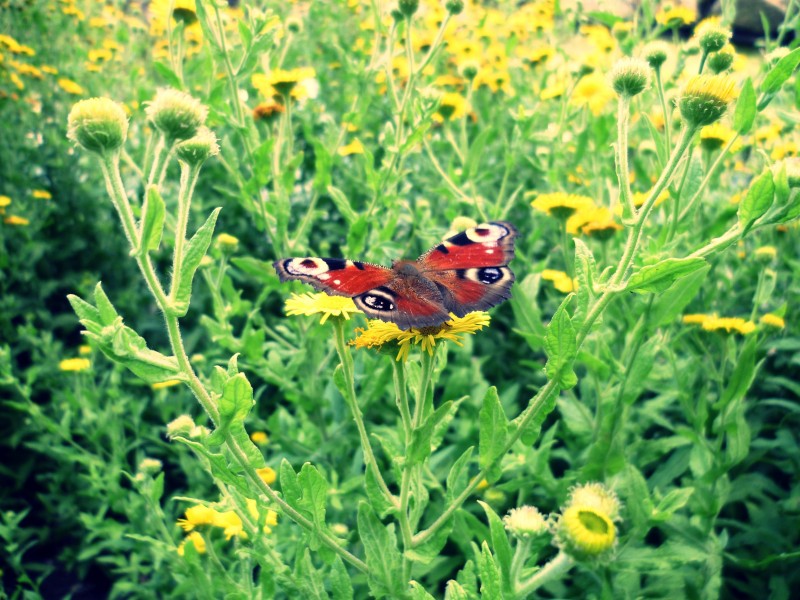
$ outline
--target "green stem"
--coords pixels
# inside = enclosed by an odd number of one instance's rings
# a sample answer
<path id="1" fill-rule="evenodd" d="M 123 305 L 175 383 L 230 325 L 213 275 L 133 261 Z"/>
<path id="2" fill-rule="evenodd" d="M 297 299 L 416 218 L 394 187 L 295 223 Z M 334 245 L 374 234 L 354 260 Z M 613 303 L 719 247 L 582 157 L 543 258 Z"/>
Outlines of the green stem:
<path id="1" fill-rule="evenodd" d="M 170 155 L 170 149 L 167 144 L 166 139 L 162 133 L 157 133 L 158 139 L 155 147 L 152 165 L 148 176 L 147 185 L 154 185 L 162 181 Z"/>
<path id="2" fill-rule="evenodd" d="M 712 164 L 698 188 L 694 194 L 680 214 L 680 220 L 685 219 L 691 212 L 701 196 L 705 189 L 708 185 L 730 150 L 739 137 L 739 133 L 736 133 L 726 145 Z"/>
<path id="3" fill-rule="evenodd" d="M 515 590 L 517 597 L 521 598 L 525 597 L 543 585 L 565 574 L 575 563 L 571 557 L 562 551 L 558 555 L 549 562 Z"/>
<path id="4" fill-rule="evenodd" d="M 620 95 L 618 105 L 618 135 L 617 146 L 615 155 L 616 161 L 619 190 L 623 205 L 623 221 L 636 218 L 636 209 L 633 202 L 631 193 L 628 160 L 628 133 L 630 98 L 625 95 Z"/>
<path id="5" fill-rule="evenodd" d="M 701 57 L 701 60 L 699 65 L 698 74 L 702 74 L 708 55 L 708 51 L 703 51 L 703 53 Z"/>
<path id="6" fill-rule="evenodd" d="M 181 284 L 183 257 L 187 231 L 190 205 L 195 186 L 199 176 L 200 166 L 196 165 L 191 166 L 182 162 L 178 206 L 178 212 L 176 220 L 172 279 L 170 293 L 170 303 L 174 302 Z"/>
<path id="7" fill-rule="evenodd" d="M 665 152 L 669 153 L 672 147 L 671 138 L 671 116 L 668 112 L 663 86 L 660 66 L 655 72 L 656 86 L 663 114 L 666 145 Z"/>
<path id="8" fill-rule="evenodd" d="M 672 208 L 672 215 L 667 232 L 666 242 L 669 242 L 673 239 L 677 231 L 677 227 L 680 220 L 680 202 L 685 184 L 691 165 L 693 154 L 693 147 L 688 154 L 681 178 L 681 180 L 674 198 Z"/>
<path id="9" fill-rule="evenodd" d="M 384 497 L 395 507 L 399 507 L 398 501 L 390 491 L 379 469 L 364 422 L 354 389 L 354 373 L 352 357 L 345 342 L 343 319 L 337 318 L 333 320 L 335 346 L 340 360 L 344 382 L 344 398 L 353 416 L 359 434 L 364 455 L 365 467 L 371 471 Z"/>
<path id="10" fill-rule="evenodd" d="M 401 361 L 392 361 L 396 398 L 396 402 L 401 418 L 404 434 L 406 441 L 410 438 L 412 431 L 412 423 L 405 377 L 405 364 Z"/>
<path id="11" fill-rule="evenodd" d="M 140 237 L 130 203 L 124 188 L 119 169 L 119 152 L 114 152 L 101 155 L 101 166 L 107 191 L 118 214 L 122 223 L 124 232 L 132 248 L 137 249 L 140 243 Z"/>
<path id="12" fill-rule="evenodd" d="M 561 219 L 559 222 L 561 230 L 561 242 L 564 261 L 565 271 L 570 278 L 573 278 L 574 265 L 571 256 L 569 245 L 569 235 L 567 231 L 567 223 L 566 219 Z"/>

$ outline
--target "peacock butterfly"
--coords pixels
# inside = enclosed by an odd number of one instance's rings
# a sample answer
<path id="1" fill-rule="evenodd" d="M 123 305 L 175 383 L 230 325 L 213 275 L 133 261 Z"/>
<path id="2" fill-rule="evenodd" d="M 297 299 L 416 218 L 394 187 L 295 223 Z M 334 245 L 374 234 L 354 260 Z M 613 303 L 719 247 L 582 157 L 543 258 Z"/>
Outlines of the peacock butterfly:
<path id="1" fill-rule="evenodd" d="M 472 311 L 487 309 L 509 299 L 514 276 L 508 265 L 514 257 L 514 246 L 517 230 L 508 222 L 496 221 L 479 225 L 461 232 L 443 241 L 416 260 L 396 260 L 391 268 L 363 262 L 334 258 L 285 258 L 272 263 L 281 281 L 299 280 L 329 294 L 351 297 L 358 308 L 371 317 L 394 323 L 401 329 L 437 326 L 450 319 L 449 312 L 461 317 Z"/>

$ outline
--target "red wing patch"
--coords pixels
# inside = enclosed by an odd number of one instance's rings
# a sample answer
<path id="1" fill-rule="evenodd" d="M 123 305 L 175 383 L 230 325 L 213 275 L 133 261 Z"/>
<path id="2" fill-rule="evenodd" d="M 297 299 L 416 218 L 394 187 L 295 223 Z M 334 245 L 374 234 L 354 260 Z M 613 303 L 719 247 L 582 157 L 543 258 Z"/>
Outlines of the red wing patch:
<path id="1" fill-rule="evenodd" d="M 518 231 L 508 222 L 490 222 L 472 228 L 458 234 L 446 240 L 423 255 L 418 262 L 422 272 L 441 270 L 464 269 L 477 267 L 505 266 L 514 258 L 514 241 Z"/>
<path id="2" fill-rule="evenodd" d="M 281 281 L 298 280 L 311 285 L 316 289 L 333 295 L 356 296 L 387 283 L 394 277 L 393 270 L 377 265 L 341 259 L 308 257 L 283 259 L 273 263 Z"/>

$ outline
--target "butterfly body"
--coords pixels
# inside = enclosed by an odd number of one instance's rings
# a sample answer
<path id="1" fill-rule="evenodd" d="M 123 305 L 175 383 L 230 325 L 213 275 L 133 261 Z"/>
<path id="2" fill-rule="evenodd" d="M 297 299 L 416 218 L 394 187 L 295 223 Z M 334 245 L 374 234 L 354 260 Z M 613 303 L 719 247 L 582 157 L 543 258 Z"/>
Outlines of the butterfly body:
<path id="1" fill-rule="evenodd" d="M 437 326 L 450 319 L 450 312 L 460 317 L 477 310 L 485 310 L 509 298 L 514 276 L 508 266 L 514 255 L 515 228 L 507 222 L 490 222 L 469 229 L 447 239 L 416 260 L 396 260 L 390 268 L 363 262 L 332 258 L 289 258 L 276 261 L 274 265 L 281 281 L 299 280 L 329 294 L 352 297 L 357 307 L 371 317 L 396 323 L 401 329 Z"/>

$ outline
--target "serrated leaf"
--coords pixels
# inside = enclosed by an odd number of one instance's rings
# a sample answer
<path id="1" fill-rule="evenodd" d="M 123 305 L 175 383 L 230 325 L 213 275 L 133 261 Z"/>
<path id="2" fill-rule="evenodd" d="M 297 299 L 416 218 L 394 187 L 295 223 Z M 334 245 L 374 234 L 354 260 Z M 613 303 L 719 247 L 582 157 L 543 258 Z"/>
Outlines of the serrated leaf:
<path id="1" fill-rule="evenodd" d="M 387 527 L 381 523 L 368 503 L 363 501 L 359 503 L 357 517 L 358 532 L 365 551 L 366 562 L 368 566 L 368 582 L 371 593 L 376 598 L 398 598 L 403 596 L 407 589 L 408 583 L 402 580 L 402 556 L 397 548 L 393 525 Z"/>
<path id="2" fill-rule="evenodd" d="M 474 447 L 470 445 L 453 464 L 448 474 L 446 482 L 446 500 L 449 505 L 467 486 L 469 476 L 468 467 L 474 451 Z"/>
<path id="3" fill-rule="evenodd" d="M 177 289 L 171 290 L 172 308 L 175 316 L 184 316 L 188 311 L 193 279 L 195 273 L 207 251 L 211 243 L 216 222 L 221 208 L 216 208 L 186 245 L 182 264 L 180 268 L 180 275 Z"/>
<path id="4" fill-rule="evenodd" d="M 487 391 L 484 397 L 479 415 L 479 463 L 482 469 L 487 469 L 498 459 L 505 448 L 505 444 L 508 428 L 508 422 L 499 398 L 496 388 L 492 386 Z M 487 479 L 497 479 L 499 475 L 499 469 L 495 468 L 487 477 Z"/>
<path id="5" fill-rule="evenodd" d="M 706 266 L 706 261 L 700 257 L 688 258 L 669 258 L 653 265 L 646 266 L 630 277 L 625 289 L 627 291 L 639 293 L 657 293 L 666 290 L 678 280 Z"/>
<path id="6" fill-rule="evenodd" d="M 371 468 L 367 468 L 365 475 L 365 488 L 369 502 L 377 514 L 382 518 L 394 511 L 395 507 L 384 494 Z"/>
<path id="7" fill-rule="evenodd" d="M 326 503 L 327 499 L 328 485 L 324 478 L 314 466 L 307 462 L 301 468 L 300 472 L 297 477 L 297 482 L 302 492 L 302 503 L 319 529 L 325 529 Z"/>
<path id="8" fill-rule="evenodd" d="M 756 93 L 751 78 L 747 78 L 740 92 L 734 114 L 733 123 L 733 127 L 740 135 L 744 135 L 748 133 L 752 127 L 756 114 L 756 102 L 757 104 Z"/>
<path id="9" fill-rule="evenodd" d="M 341 558 L 337 555 L 334 559 L 331 569 L 330 577 L 332 600 L 353 600 L 354 597 L 351 579 Z"/>
<path id="10" fill-rule="evenodd" d="M 413 600 L 435 600 L 435 598 L 424 589 L 421 584 L 416 581 L 412 580 L 410 583 L 410 598 Z"/>
<path id="11" fill-rule="evenodd" d="M 492 546 L 497 565 L 501 572 L 504 589 L 508 592 L 512 592 L 512 584 L 510 576 L 511 564 L 513 555 L 510 543 L 505 528 L 501 519 L 489 505 L 482 501 L 477 501 L 485 511 L 489 524 Z"/>
<path id="12" fill-rule="evenodd" d="M 739 203 L 738 214 L 741 234 L 745 235 L 755 221 L 763 215 L 769 208 L 772 204 L 774 196 L 774 185 L 772 173 L 770 169 L 766 168 L 751 184 L 744 199 Z"/>
<path id="13" fill-rule="evenodd" d="M 96 323 L 102 326 L 100 313 L 97 308 L 96 308 L 76 295 L 68 294 L 67 298 L 79 319 L 86 327 L 88 323 Z"/>
<path id="14" fill-rule="evenodd" d="M 347 197 L 344 192 L 335 186 L 329 185 L 327 187 L 327 191 L 339 212 L 348 224 L 351 225 L 357 221 L 359 217 L 358 213 L 353 209 Z"/>
<path id="15" fill-rule="evenodd" d="M 449 580 L 445 590 L 444 600 L 471 600 L 465 589 L 455 580 Z"/>
<path id="16" fill-rule="evenodd" d="M 492 554 L 486 541 L 481 544 L 481 550 L 477 557 L 478 565 L 478 572 L 481 582 L 480 588 L 481 598 L 487 600 L 504 600 L 505 596 L 503 592 L 502 580 L 499 568 Z"/>
<path id="17" fill-rule="evenodd" d="M 574 323 L 578 325 L 582 324 L 588 312 L 588 308 L 594 286 L 594 282 L 596 275 L 596 263 L 593 255 L 590 249 L 583 241 L 578 238 L 574 238 L 575 248 L 574 270 L 577 283 L 576 295 L 577 305 L 573 319 Z"/>
<path id="18" fill-rule="evenodd" d="M 94 295 L 95 304 L 100 316 L 100 320 L 103 325 L 111 325 L 119 316 L 113 305 L 104 291 L 100 282 L 95 286 Z"/>
<path id="19" fill-rule="evenodd" d="M 576 332 L 566 308 L 572 297 L 571 293 L 564 299 L 552 318 L 546 329 L 545 340 L 545 348 L 548 359 L 544 370 L 549 380 L 556 380 L 562 389 L 569 389 L 577 383 L 577 377 L 574 372 L 572 366 L 577 353 L 577 347 Z"/>
<path id="20" fill-rule="evenodd" d="M 328 600 L 329 597 L 325 589 L 324 581 L 321 573 L 314 566 L 311 560 L 310 549 L 306 547 L 303 553 L 298 557 L 295 572 L 295 580 L 304 599 L 313 600 Z"/>
<path id="21" fill-rule="evenodd" d="M 284 498 L 289 505 L 299 511 L 303 510 L 300 501 L 302 496 L 302 492 L 297 480 L 297 476 L 294 470 L 288 460 L 284 458 L 281 462 L 279 469 L 279 477 L 282 491 Z"/>
<path id="22" fill-rule="evenodd" d="M 147 190 L 145 204 L 143 208 L 143 215 L 141 227 L 140 253 L 143 255 L 149 251 L 157 250 L 160 244 L 163 232 L 166 211 L 164 201 L 156 186 L 149 186 Z"/>
<path id="23" fill-rule="evenodd" d="M 704 283 L 711 266 L 707 264 L 702 268 L 674 282 L 672 286 L 656 297 L 651 307 L 649 323 L 654 328 L 669 324 L 680 314 L 697 294 Z"/>

